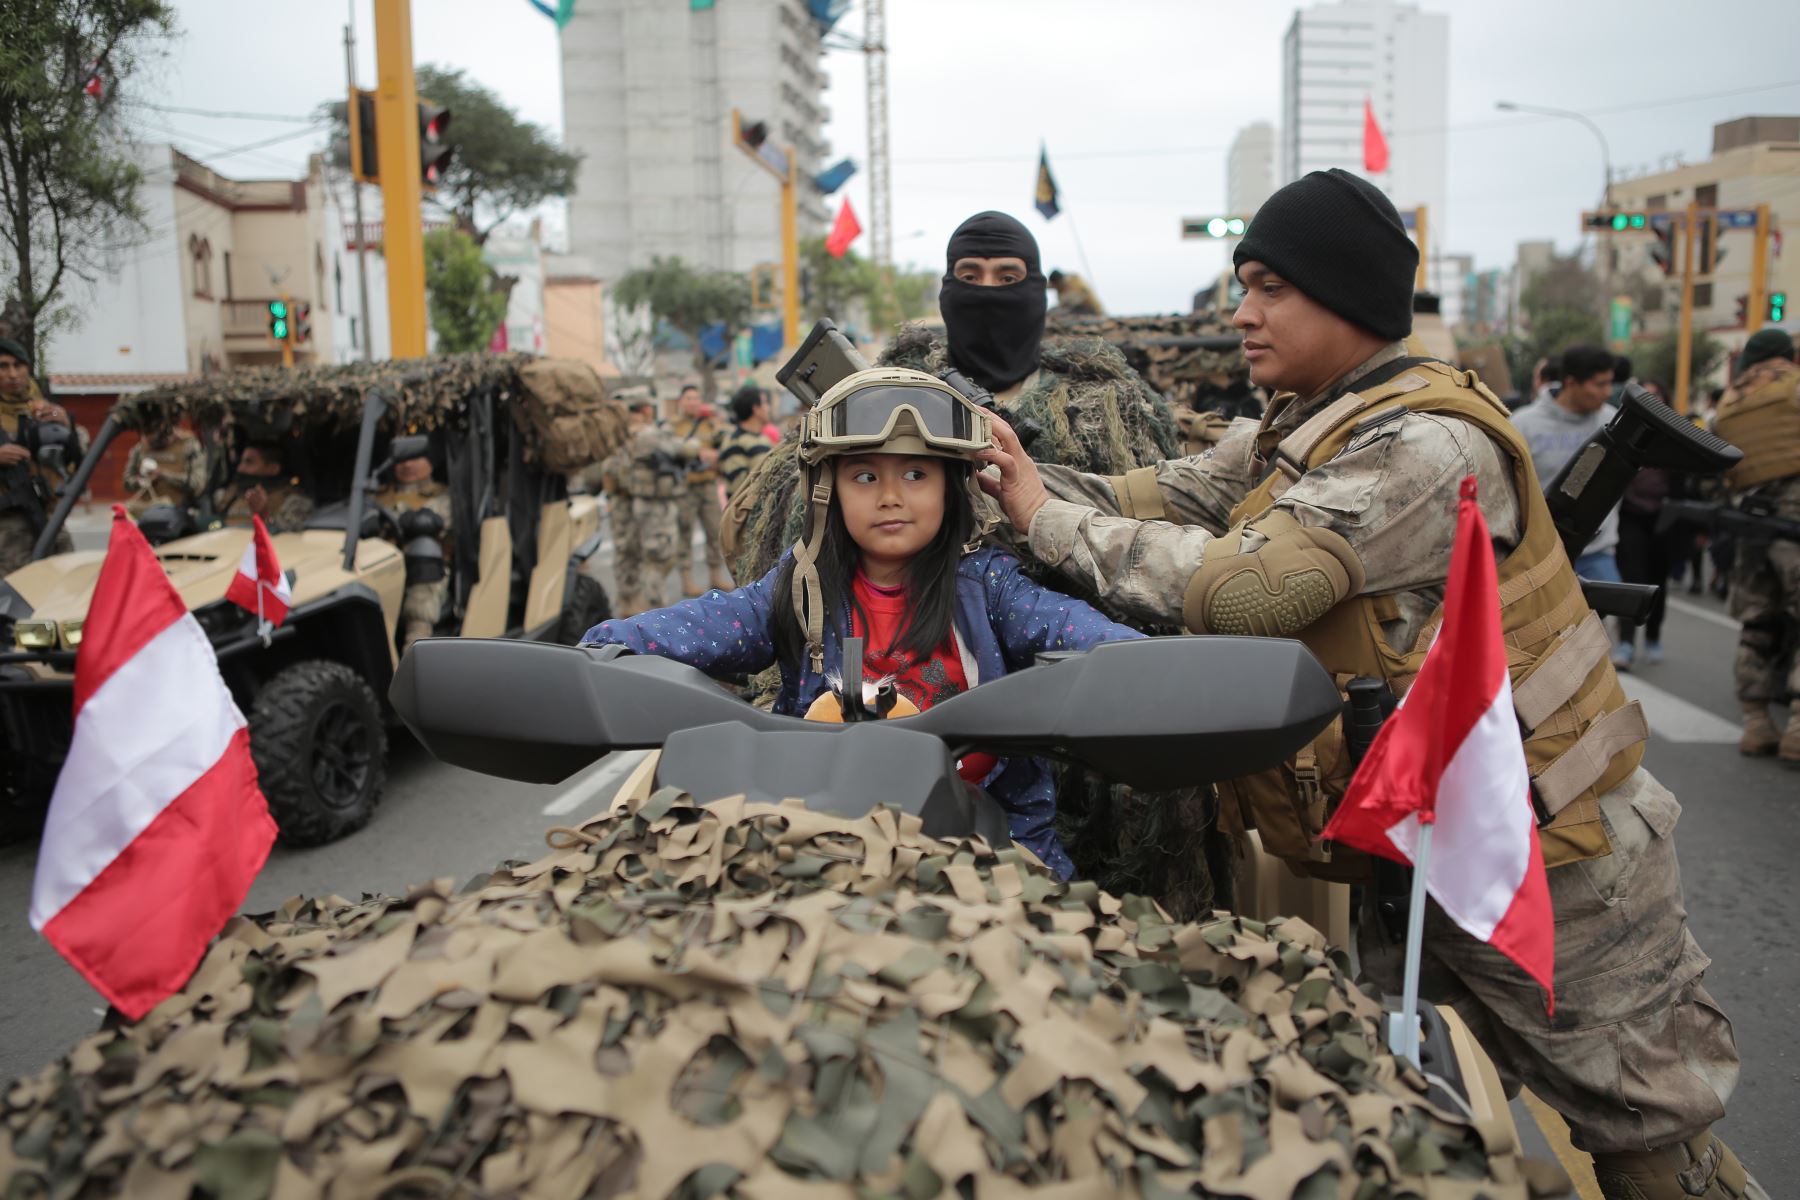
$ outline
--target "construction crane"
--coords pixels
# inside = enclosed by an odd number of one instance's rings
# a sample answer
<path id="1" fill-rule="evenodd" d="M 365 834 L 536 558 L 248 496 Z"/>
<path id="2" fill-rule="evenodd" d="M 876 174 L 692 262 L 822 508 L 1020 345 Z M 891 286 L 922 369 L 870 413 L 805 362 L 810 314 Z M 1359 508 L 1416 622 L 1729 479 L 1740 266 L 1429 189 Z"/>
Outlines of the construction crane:
<path id="1" fill-rule="evenodd" d="M 860 51 L 866 56 L 867 153 L 870 195 L 869 228 L 872 261 L 884 271 L 892 266 L 892 232 L 888 114 L 888 86 L 885 9 L 886 0 L 865 0 L 865 31 L 861 42 L 842 34 L 827 36 L 823 41 L 826 49 Z"/>

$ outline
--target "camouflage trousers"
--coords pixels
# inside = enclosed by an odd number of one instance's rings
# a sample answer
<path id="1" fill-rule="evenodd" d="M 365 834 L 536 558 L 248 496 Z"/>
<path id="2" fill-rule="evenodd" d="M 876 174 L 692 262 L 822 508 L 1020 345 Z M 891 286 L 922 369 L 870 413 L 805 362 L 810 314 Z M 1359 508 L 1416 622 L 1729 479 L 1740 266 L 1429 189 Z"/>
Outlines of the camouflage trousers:
<path id="1" fill-rule="evenodd" d="M 1739 540 L 1730 577 L 1729 610 L 1742 624 L 1734 665 L 1736 695 L 1740 701 L 1772 703 L 1800 701 L 1800 544 L 1786 540 L 1747 542 Z"/>
<path id="2" fill-rule="evenodd" d="M 611 518 L 615 544 L 614 563 L 620 615 L 648 608 L 661 608 L 672 602 L 667 576 L 676 563 L 680 536 L 678 514 L 679 498 L 618 496 L 613 497 Z"/>
<path id="3" fill-rule="evenodd" d="M 722 512 L 716 493 L 716 480 L 687 487 L 679 501 L 679 543 L 676 553 L 676 564 L 686 569 L 691 561 L 691 548 L 696 524 L 702 530 L 705 542 L 705 561 L 710 572 L 724 569 L 724 560 L 720 545 L 720 527 Z"/>
<path id="4" fill-rule="evenodd" d="M 1601 813 L 1614 850 L 1609 856 L 1551 868 L 1548 878 L 1555 919 L 1555 1014 L 1546 1016 L 1543 991 L 1498 951 L 1461 930 L 1434 902 L 1426 917 L 1421 989 L 1425 998 L 1454 1007 L 1493 1059 L 1510 1096 L 1526 1086 L 1568 1120 L 1574 1144 L 1590 1153 L 1634 1152 L 1661 1147 L 1698 1134 L 1723 1117 L 1738 1076 L 1739 1060 L 1730 1023 L 1701 984 L 1709 961 L 1689 932 L 1672 835 L 1681 806 L 1649 773 L 1641 769 L 1601 799 Z M 1365 972 L 1373 983 L 1395 997 L 1402 989 L 1403 945 L 1388 942 L 1371 910 L 1373 888 L 1368 890 L 1358 940 Z"/>
<path id="5" fill-rule="evenodd" d="M 403 593 L 401 612 L 401 645 L 402 651 L 418 638 L 431 636 L 443 612 L 448 592 L 448 577 L 430 582 L 416 582 L 407 585 Z"/>
<path id="6" fill-rule="evenodd" d="M 0 579 L 21 567 L 28 561 L 38 536 L 29 517 L 25 513 L 14 510 L 0 513 Z M 72 540 L 66 526 L 59 534 L 52 547 L 52 553 L 67 553 L 73 550 Z"/>

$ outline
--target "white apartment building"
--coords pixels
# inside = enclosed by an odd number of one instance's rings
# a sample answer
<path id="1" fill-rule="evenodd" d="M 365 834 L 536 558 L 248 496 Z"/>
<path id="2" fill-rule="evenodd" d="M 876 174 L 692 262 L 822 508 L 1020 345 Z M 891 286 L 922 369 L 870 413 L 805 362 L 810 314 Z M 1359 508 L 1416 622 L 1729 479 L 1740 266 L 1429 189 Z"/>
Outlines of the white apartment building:
<path id="1" fill-rule="evenodd" d="M 571 252 L 590 260 L 601 279 L 609 283 L 658 256 L 676 256 L 699 268 L 741 271 L 781 258 L 778 182 L 734 146 L 731 111 L 766 123 L 770 142 L 794 146 L 800 179 L 799 231 L 802 238 L 824 232 L 827 207 L 809 184 L 826 155 L 822 30 L 819 0 L 740 0 L 705 6 L 661 0 L 583 0 L 561 33 L 565 142 L 584 157 L 569 211 Z"/>
<path id="2" fill-rule="evenodd" d="M 1227 212 L 1232 215 L 1251 217 L 1276 188 L 1277 138 L 1275 128 L 1269 122 L 1255 122 L 1239 131 L 1229 148 L 1226 164 Z"/>
<path id="3" fill-rule="evenodd" d="M 1428 240 L 1439 245 L 1447 213 L 1449 17 L 1394 0 L 1340 0 L 1297 10 L 1284 38 L 1279 183 L 1290 182 L 1311 171 L 1337 167 L 1371 178 L 1401 210 L 1427 206 Z M 1388 170 L 1374 175 L 1363 170 L 1364 101 L 1369 101 L 1390 149 Z"/>

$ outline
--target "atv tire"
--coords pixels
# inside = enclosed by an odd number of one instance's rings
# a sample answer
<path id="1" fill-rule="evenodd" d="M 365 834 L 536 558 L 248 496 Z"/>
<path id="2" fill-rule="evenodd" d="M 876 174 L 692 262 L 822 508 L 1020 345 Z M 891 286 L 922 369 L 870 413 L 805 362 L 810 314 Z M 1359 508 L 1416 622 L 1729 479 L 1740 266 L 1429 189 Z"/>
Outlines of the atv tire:
<path id="1" fill-rule="evenodd" d="M 345 665 L 327 661 L 308 661 L 288 667 L 270 679 L 258 693 L 250 720 L 251 746 L 262 788 L 285 845 L 296 847 L 319 846 L 341 838 L 367 824 L 382 793 L 385 776 L 386 734 L 378 701 L 366 681 Z"/>
<path id="2" fill-rule="evenodd" d="M 565 645 L 576 645 L 590 628 L 612 617 L 610 601 L 600 581 L 579 572 L 574 577 L 569 601 L 560 615 L 553 641 Z"/>

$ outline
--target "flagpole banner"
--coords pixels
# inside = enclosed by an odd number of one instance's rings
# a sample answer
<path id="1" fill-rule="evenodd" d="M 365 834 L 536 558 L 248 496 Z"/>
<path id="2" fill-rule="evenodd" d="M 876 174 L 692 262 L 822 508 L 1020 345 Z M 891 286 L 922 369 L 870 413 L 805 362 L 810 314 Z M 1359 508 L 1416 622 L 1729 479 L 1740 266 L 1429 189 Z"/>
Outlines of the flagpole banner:
<path id="1" fill-rule="evenodd" d="M 1054 218 L 1061 210 L 1059 200 L 1059 191 L 1047 160 L 1047 148 L 1040 145 L 1040 160 L 1036 184 L 1034 205 L 1039 213 L 1047 220 Z"/>
<path id="2" fill-rule="evenodd" d="M 134 1021 L 185 983 L 214 935 L 237 910 L 273 845 L 277 831 L 258 786 L 246 722 L 221 679 L 211 644 L 180 598 L 136 525 L 116 505 L 112 534 L 87 617 L 74 675 L 74 736 L 52 797 L 37 863 L 30 910 L 31 924 L 117 1008 Z"/>
<path id="3" fill-rule="evenodd" d="M 1387 140 L 1380 129 L 1373 111 L 1371 98 L 1365 96 L 1364 133 L 1364 168 L 1367 173 L 1378 174 L 1389 170 L 1389 152 Z"/>
<path id="4" fill-rule="evenodd" d="M 849 199 L 846 197 L 842 202 L 840 208 L 826 242 L 826 248 L 831 257 L 842 258 L 848 251 L 850 246 L 863 232 Z"/>
<path id="5" fill-rule="evenodd" d="M 1553 1006 L 1554 924 L 1522 737 L 1513 707 L 1492 543 L 1471 476 L 1462 483 L 1457 527 L 1439 632 L 1399 710 L 1383 725 L 1322 836 L 1399 862 L 1413 863 L 1422 825 L 1435 823 L 1432 856 L 1425 875 L 1429 894 L 1462 929 L 1506 954 L 1545 989 Z"/>

